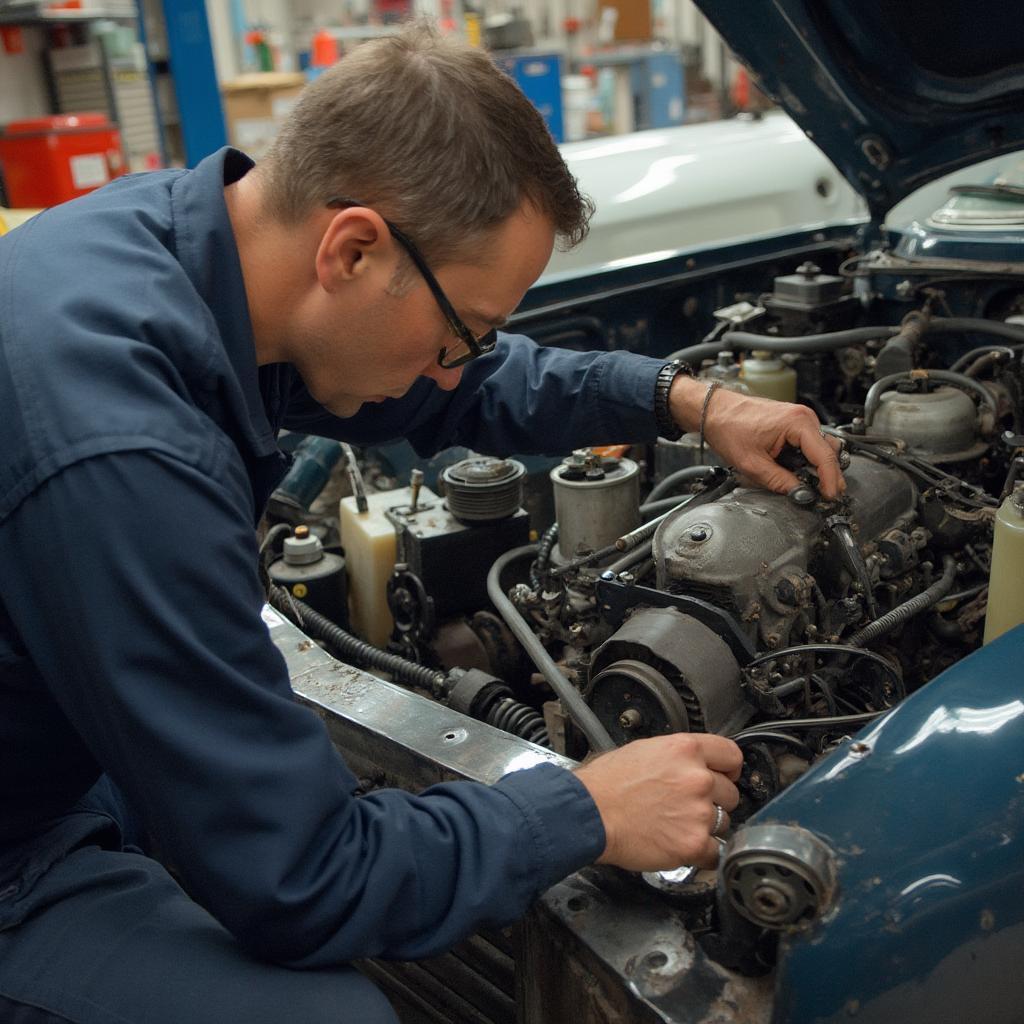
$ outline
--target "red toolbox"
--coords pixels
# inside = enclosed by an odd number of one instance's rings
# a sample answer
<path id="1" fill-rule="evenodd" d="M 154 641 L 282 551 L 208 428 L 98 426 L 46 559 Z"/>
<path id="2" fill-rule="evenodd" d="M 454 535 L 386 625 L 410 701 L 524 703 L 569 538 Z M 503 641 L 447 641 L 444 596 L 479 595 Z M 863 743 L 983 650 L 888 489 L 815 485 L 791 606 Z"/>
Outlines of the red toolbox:
<path id="1" fill-rule="evenodd" d="M 104 114 L 82 113 L 43 117 L 8 123 L 0 133 L 0 172 L 3 176 L 8 203 L 13 207 L 48 207 L 82 195 L 126 172 L 119 131 Z"/>

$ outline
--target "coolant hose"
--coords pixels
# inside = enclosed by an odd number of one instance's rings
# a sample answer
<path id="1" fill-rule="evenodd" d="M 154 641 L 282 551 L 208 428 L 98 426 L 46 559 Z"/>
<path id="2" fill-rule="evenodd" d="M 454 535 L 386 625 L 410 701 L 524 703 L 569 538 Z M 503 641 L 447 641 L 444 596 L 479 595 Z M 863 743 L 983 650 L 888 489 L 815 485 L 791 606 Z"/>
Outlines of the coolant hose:
<path id="1" fill-rule="evenodd" d="M 579 693 L 562 673 L 531 628 L 502 590 L 500 579 L 502 573 L 509 564 L 524 557 L 537 555 L 538 545 L 527 545 L 512 549 L 502 555 L 493 563 L 487 578 L 488 595 L 505 622 L 554 691 L 570 718 L 582 732 L 593 751 L 605 751 L 615 749 L 616 745 L 601 722 Z"/>
<path id="2" fill-rule="evenodd" d="M 349 633 L 302 601 L 295 598 L 283 588 L 271 583 L 268 587 L 268 599 L 273 606 L 290 618 L 297 615 L 299 619 L 298 625 L 314 639 L 327 644 L 346 660 L 387 672 L 400 682 L 436 693 L 444 678 L 444 673 L 430 669 L 397 655 L 381 650 Z"/>
<path id="3" fill-rule="evenodd" d="M 986 334 L 1011 340 L 1020 343 L 1024 343 L 1024 327 L 995 320 L 967 317 L 952 318 L 932 317 L 926 333 L 969 333 Z"/>
<path id="4" fill-rule="evenodd" d="M 734 349 L 785 352 L 818 352 L 835 350 L 863 342 L 890 337 L 899 333 L 901 328 L 896 326 L 883 325 L 855 328 L 819 334 L 789 337 L 756 334 L 752 332 L 728 331 L 715 342 L 699 344 L 673 352 L 667 359 L 680 359 L 696 366 L 704 359 L 717 357 L 718 352 Z"/>
<path id="5" fill-rule="evenodd" d="M 670 493 L 677 485 L 703 479 L 709 475 L 713 475 L 716 467 L 706 466 L 690 466 L 674 471 L 664 478 L 653 487 L 644 504 L 648 504 Z"/>
<path id="6" fill-rule="evenodd" d="M 943 559 L 943 574 L 939 579 L 921 593 L 910 599 L 869 624 L 845 641 L 852 646 L 861 647 L 883 636 L 916 615 L 939 603 L 952 589 L 957 569 L 955 558 L 946 554 Z"/>
<path id="7" fill-rule="evenodd" d="M 819 334 L 790 337 L 771 336 L 741 331 L 729 331 L 715 341 L 702 343 L 673 352 L 667 359 L 680 359 L 696 366 L 703 360 L 716 357 L 718 352 L 731 349 L 802 353 L 830 351 L 873 340 L 892 337 L 901 333 L 903 328 L 899 326 L 881 325 L 854 328 Z M 1024 327 L 981 318 L 953 318 L 931 317 L 923 333 L 969 333 L 986 334 L 1024 343 Z"/>

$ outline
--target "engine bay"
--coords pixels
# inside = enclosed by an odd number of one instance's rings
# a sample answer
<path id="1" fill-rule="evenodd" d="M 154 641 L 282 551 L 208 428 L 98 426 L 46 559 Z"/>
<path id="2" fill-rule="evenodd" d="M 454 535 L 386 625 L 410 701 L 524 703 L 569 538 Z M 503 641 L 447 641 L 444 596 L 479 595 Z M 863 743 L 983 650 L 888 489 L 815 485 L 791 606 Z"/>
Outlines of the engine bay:
<path id="1" fill-rule="evenodd" d="M 779 458 L 801 481 L 786 495 L 750 487 L 695 435 L 648 445 L 579 450 L 555 460 L 495 458 L 462 452 L 443 464 L 414 463 L 407 473 L 386 452 L 344 450 L 322 439 L 301 440 L 292 472 L 273 501 L 263 554 L 273 605 L 344 662 L 363 665 L 465 714 L 576 760 L 637 738 L 687 730 L 730 735 L 745 752 L 735 830 L 824 757 L 855 740 L 858 731 L 986 642 L 1024 620 L 1024 269 L 993 233 L 979 235 L 978 209 L 957 193 L 927 223 L 862 253 L 847 236 L 807 238 L 803 253 L 770 253 L 737 265 L 688 267 L 673 278 L 616 297 L 606 289 L 555 307 L 542 301 L 521 316 L 522 330 L 543 343 L 630 348 L 681 359 L 722 388 L 810 405 L 840 449 L 847 492 L 828 502 L 801 453 L 784 449 Z M 712 958 L 748 974 L 771 968 L 774 935 L 812 920 L 826 904 L 829 879 L 814 851 L 783 863 L 754 843 L 732 847 L 719 872 L 681 869 L 644 876 L 643 883 L 673 901 Z"/>

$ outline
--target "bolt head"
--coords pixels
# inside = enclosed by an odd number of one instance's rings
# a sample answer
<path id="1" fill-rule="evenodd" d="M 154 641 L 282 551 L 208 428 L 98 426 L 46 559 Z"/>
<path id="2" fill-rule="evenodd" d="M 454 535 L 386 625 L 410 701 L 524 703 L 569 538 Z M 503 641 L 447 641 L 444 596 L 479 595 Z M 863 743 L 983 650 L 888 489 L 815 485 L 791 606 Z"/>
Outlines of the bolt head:
<path id="1" fill-rule="evenodd" d="M 642 724 L 642 716 L 638 710 L 630 708 L 623 711 L 619 716 L 618 720 L 621 727 L 626 730 L 632 730 L 638 727 Z"/>
<path id="2" fill-rule="evenodd" d="M 753 900 L 759 911 L 767 917 L 774 919 L 781 917 L 789 910 L 790 901 L 786 894 L 773 886 L 767 885 L 761 885 L 753 892 Z"/>

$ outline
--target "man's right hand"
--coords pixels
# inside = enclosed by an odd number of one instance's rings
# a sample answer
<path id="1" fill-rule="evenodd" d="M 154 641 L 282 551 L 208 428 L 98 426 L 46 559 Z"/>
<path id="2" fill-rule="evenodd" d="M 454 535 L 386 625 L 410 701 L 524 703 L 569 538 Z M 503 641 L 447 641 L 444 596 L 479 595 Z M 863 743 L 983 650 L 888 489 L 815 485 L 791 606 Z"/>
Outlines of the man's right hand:
<path id="1" fill-rule="evenodd" d="M 598 861 L 634 871 L 670 870 L 685 864 L 712 868 L 718 861 L 719 844 L 710 834 L 716 818 L 715 804 L 730 812 L 736 807 L 740 795 L 735 785 L 742 766 L 742 752 L 734 742 L 722 736 L 699 733 L 681 733 L 635 741 L 588 761 L 575 772 L 596 803 L 606 831 L 606 849 Z"/>

